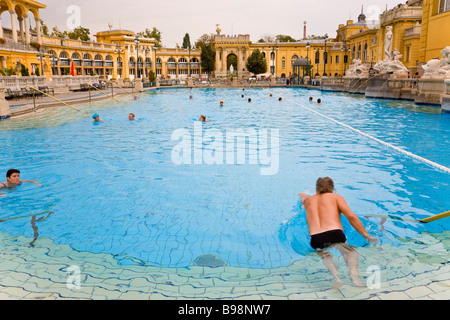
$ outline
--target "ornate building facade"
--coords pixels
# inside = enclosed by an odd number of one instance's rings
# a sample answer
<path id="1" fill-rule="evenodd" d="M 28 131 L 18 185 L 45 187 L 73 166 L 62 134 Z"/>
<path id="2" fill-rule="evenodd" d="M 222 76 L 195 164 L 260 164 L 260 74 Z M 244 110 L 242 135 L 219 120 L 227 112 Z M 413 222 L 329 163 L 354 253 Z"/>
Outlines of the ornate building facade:
<path id="1" fill-rule="evenodd" d="M 311 40 L 306 39 L 295 42 L 252 42 L 249 35 L 225 36 L 218 27 L 213 42 L 216 54 L 215 77 L 226 77 L 230 72 L 230 65 L 235 76 L 242 77 L 251 76 L 246 67 L 247 58 L 257 49 L 265 55 L 267 66 L 267 76 L 289 77 L 294 74 L 294 62 L 300 58 L 306 59 L 311 67 L 310 76 L 342 76 L 354 60 L 371 66 L 384 58 L 384 45 L 387 27 L 392 27 L 392 47 L 398 50 L 401 61 L 408 69 L 411 74 L 423 71 L 421 66 L 434 57 L 440 58 L 440 51 L 450 44 L 450 33 L 445 31 L 450 29 L 450 0 L 411 0 L 381 13 L 376 21 L 368 21 L 362 11 L 357 21 L 350 20 L 338 26 L 334 37 Z M 201 67 L 200 50 L 157 47 L 154 39 L 139 37 L 131 30 L 114 30 L 102 31 L 95 34 L 96 41 L 83 41 L 44 36 L 41 30 L 40 10 L 44 10 L 47 6 L 32 0 L 0 0 L 0 58 L 3 69 L 11 68 L 19 70 L 21 65 L 26 66 L 33 74 L 39 69 L 40 73 L 47 76 L 68 74 L 70 66 L 73 62 L 79 75 L 98 74 L 102 79 L 115 78 L 147 78 L 152 70 L 158 77 L 169 78 L 204 77 Z M 9 16 L 11 20 L 11 28 L 4 28 L 1 21 Z"/>

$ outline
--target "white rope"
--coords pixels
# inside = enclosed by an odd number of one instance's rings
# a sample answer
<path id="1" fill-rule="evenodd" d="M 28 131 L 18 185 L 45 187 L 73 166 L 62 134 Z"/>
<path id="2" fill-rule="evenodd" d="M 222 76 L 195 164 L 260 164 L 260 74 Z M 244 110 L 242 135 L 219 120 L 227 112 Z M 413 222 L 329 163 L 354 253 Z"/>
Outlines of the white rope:
<path id="1" fill-rule="evenodd" d="M 286 100 L 314 113 L 324 118 L 334 122 L 351 130 L 371 139 L 391 148 L 397 151 L 416 159 L 426 163 L 450 174 L 450 169 L 446 167 L 434 162 L 404 150 L 391 144 L 374 137 L 361 131 L 327 116 L 324 115 L 312 109 L 306 107 L 300 104 L 288 99 Z"/>

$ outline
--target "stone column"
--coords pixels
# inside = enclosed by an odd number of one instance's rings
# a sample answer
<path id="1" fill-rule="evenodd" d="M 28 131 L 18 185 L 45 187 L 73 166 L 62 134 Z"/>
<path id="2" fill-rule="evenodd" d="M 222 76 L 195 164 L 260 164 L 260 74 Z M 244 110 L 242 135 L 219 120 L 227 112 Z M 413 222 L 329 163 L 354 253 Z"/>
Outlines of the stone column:
<path id="1" fill-rule="evenodd" d="M 5 89 L 4 87 L 0 85 L 0 120 L 6 119 L 10 118 L 10 114 L 11 115 L 8 101 L 6 101 L 5 96 Z"/>
<path id="2" fill-rule="evenodd" d="M 35 18 L 36 24 L 36 28 L 38 43 L 42 45 L 41 27 L 41 21 L 39 17 L 37 17 Z"/>
<path id="3" fill-rule="evenodd" d="M 17 35 L 17 31 L 15 15 L 16 14 L 15 10 L 9 10 L 9 12 L 11 16 L 11 24 L 12 34 L 13 42 L 17 43 L 18 41 Z"/>
<path id="4" fill-rule="evenodd" d="M 25 14 L 21 17 L 23 17 L 25 26 L 25 43 L 28 44 L 30 43 L 30 34 L 29 29 L 30 29 L 28 17 L 28 14 Z"/>
<path id="5" fill-rule="evenodd" d="M 0 38 L 4 38 L 3 28 L 2 23 L 1 14 L 0 16 Z"/>
<path id="6" fill-rule="evenodd" d="M 23 16 L 22 16 L 18 18 L 19 23 L 19 27 L 20 41 L 23 42 L 24 42 L 24 35 L 23 20 Z"/>

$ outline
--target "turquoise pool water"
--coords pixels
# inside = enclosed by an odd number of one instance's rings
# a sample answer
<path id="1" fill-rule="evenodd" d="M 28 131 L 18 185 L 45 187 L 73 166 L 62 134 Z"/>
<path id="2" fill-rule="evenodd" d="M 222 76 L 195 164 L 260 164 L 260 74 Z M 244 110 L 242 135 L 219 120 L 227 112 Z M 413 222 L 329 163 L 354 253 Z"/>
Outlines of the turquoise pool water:
<path id="1" fill-rule="evenodd" d="M 136 101 L 129 99 L 122 104 L 102 103 L 84 107 L 81 113 L 64 108 L 26 117 L 0 122 L 0 171 L 2 175 L 10 168 L 21 169 L 21 179 L 37 180 L 43 185 L 26 184 L 4 192 L 7 196 L 1 199 L 0 219 L 22 217 L 0 223 L 0 231 L 12 236 L 21 235 L 33 238 L 35 234 L 28 216 L 50 210 L 54 213 L 42 221 L 37 222 L 39 237 L 48 237 L 58 244 L 67 244 L 80 251 L 111 254 L 123 265 L 135 264 L 168 267 L 184 267 L 193 265 L 197 258 L 207 254 L 215 255 L 228 265 L 252 268 L 276 268 L 306 257 L 311 252 L 303 211 L 298 201 L 298 192 L 313 191 L 317 177 L 328 176 L 334 178 L 336 191 L 345 197 L 348 203 L 381 245 L 401 246 L 404 241 L 419 240 L 423 233 L 438 233 L 449 229 L 450 218 L 426 224 L 391 219 L 383 220 L 365 215 L 387 215 L 418 219 L 450 210 L 450 174 L 402 154 L 306 110 L 286 100 L 294 101 L 403 149 L 450 168 L 450 116 L 433 107 L 419 107 L 410 102 L 386 100 L 371 100 L 355 95 L 280 88 L 269 91 L 265 89 L 166 89 L 143 95 Z M 175 164 L 171 153 L 179 141 L 172 141 L 172 134 L 181 128 L 194 135 L 196 119 L 202 114 L 213 121 L 202 124 L 203 133 L 224 133 L 232 129 L 279 130 L 279 165 L 275 175 L 260 175 L 264 164 L 251 164 L 247 155 L 245 164 Z M 365 241 L 344 220 L 344 227 L 350 244 L 366 247 Z M 90 114 L 99 113 L 103 123 L 93 124 Z M 322 105 L 308 103 L 308 96 L 322 99 Z M 129 111 L 135 113 L 139 121 L 127 121 Z M 212 141 L 205 140 L 202 150 L 210 150 Z M 226 107 L 218 108 L 221 99 Z"/>

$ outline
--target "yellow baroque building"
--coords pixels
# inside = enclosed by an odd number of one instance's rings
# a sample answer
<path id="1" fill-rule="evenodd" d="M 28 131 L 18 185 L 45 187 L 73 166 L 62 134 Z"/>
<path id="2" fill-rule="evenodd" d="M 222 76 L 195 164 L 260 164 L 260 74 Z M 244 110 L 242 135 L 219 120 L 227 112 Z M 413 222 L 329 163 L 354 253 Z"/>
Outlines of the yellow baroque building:
<path id="1" fill-rule="evenodd" d="M 302 58 L 311 66 L 310 76 L 342 76 L 355 59 L 371 66 L 384 58 L 384 44 L 387 27 L 392 27 L 393 36 L 392 49 L 397 49 L 401 56 L 401 61 L 409 70 L 411 75 L 423 72 L 421 66 L 434 57 L 441 58 L 440 51 L 450 44 L 450 33 L 445 31 L 450 29 L 450 0 L 410 0 L 405 3 L 385 11 L 374 21 L 368 21 L 362 11 L 357 21 L 350 20 L 338 26 L 335 37 L 316 39 L 305 39 L 295 42 L 282 42 L 253 43 L 249 35 L 225 36 L 217 28 L 213 42 L 216 53 L 215 77 L 226 77 L 229 73 L 233 64 L 233 73 L 239 77 L 251 76 L 246 67 L 247 58 L 257 49 L 266 57 L 268 75 L 291 78 L 295 73 L 294 62 Z M 79 75 L 97 74 L 101 79 L 118 78 L 147 78 L 152 70 L 159 78 L 169 78 L 204 77 L 201 67 L 200 50 L 188 49 L 157 47 L 154 39 L 139 37 L 131 30 L 112 30 L 102 31 L 95 34 L 96 41 L 83 41 L 44 36 L 41 31 L 40 10 L 45 10 L 45 5 L 32 0 L 0 0 L 0 58 L 3 69 L 12 69 L 18 71 L 23 64 L 33 74 L 38 70 L 49 78 L 53 75 L 68 75 L 72 61 Z M 3 28 L 2 19 L 11 19 L 11 28 Z"/>

